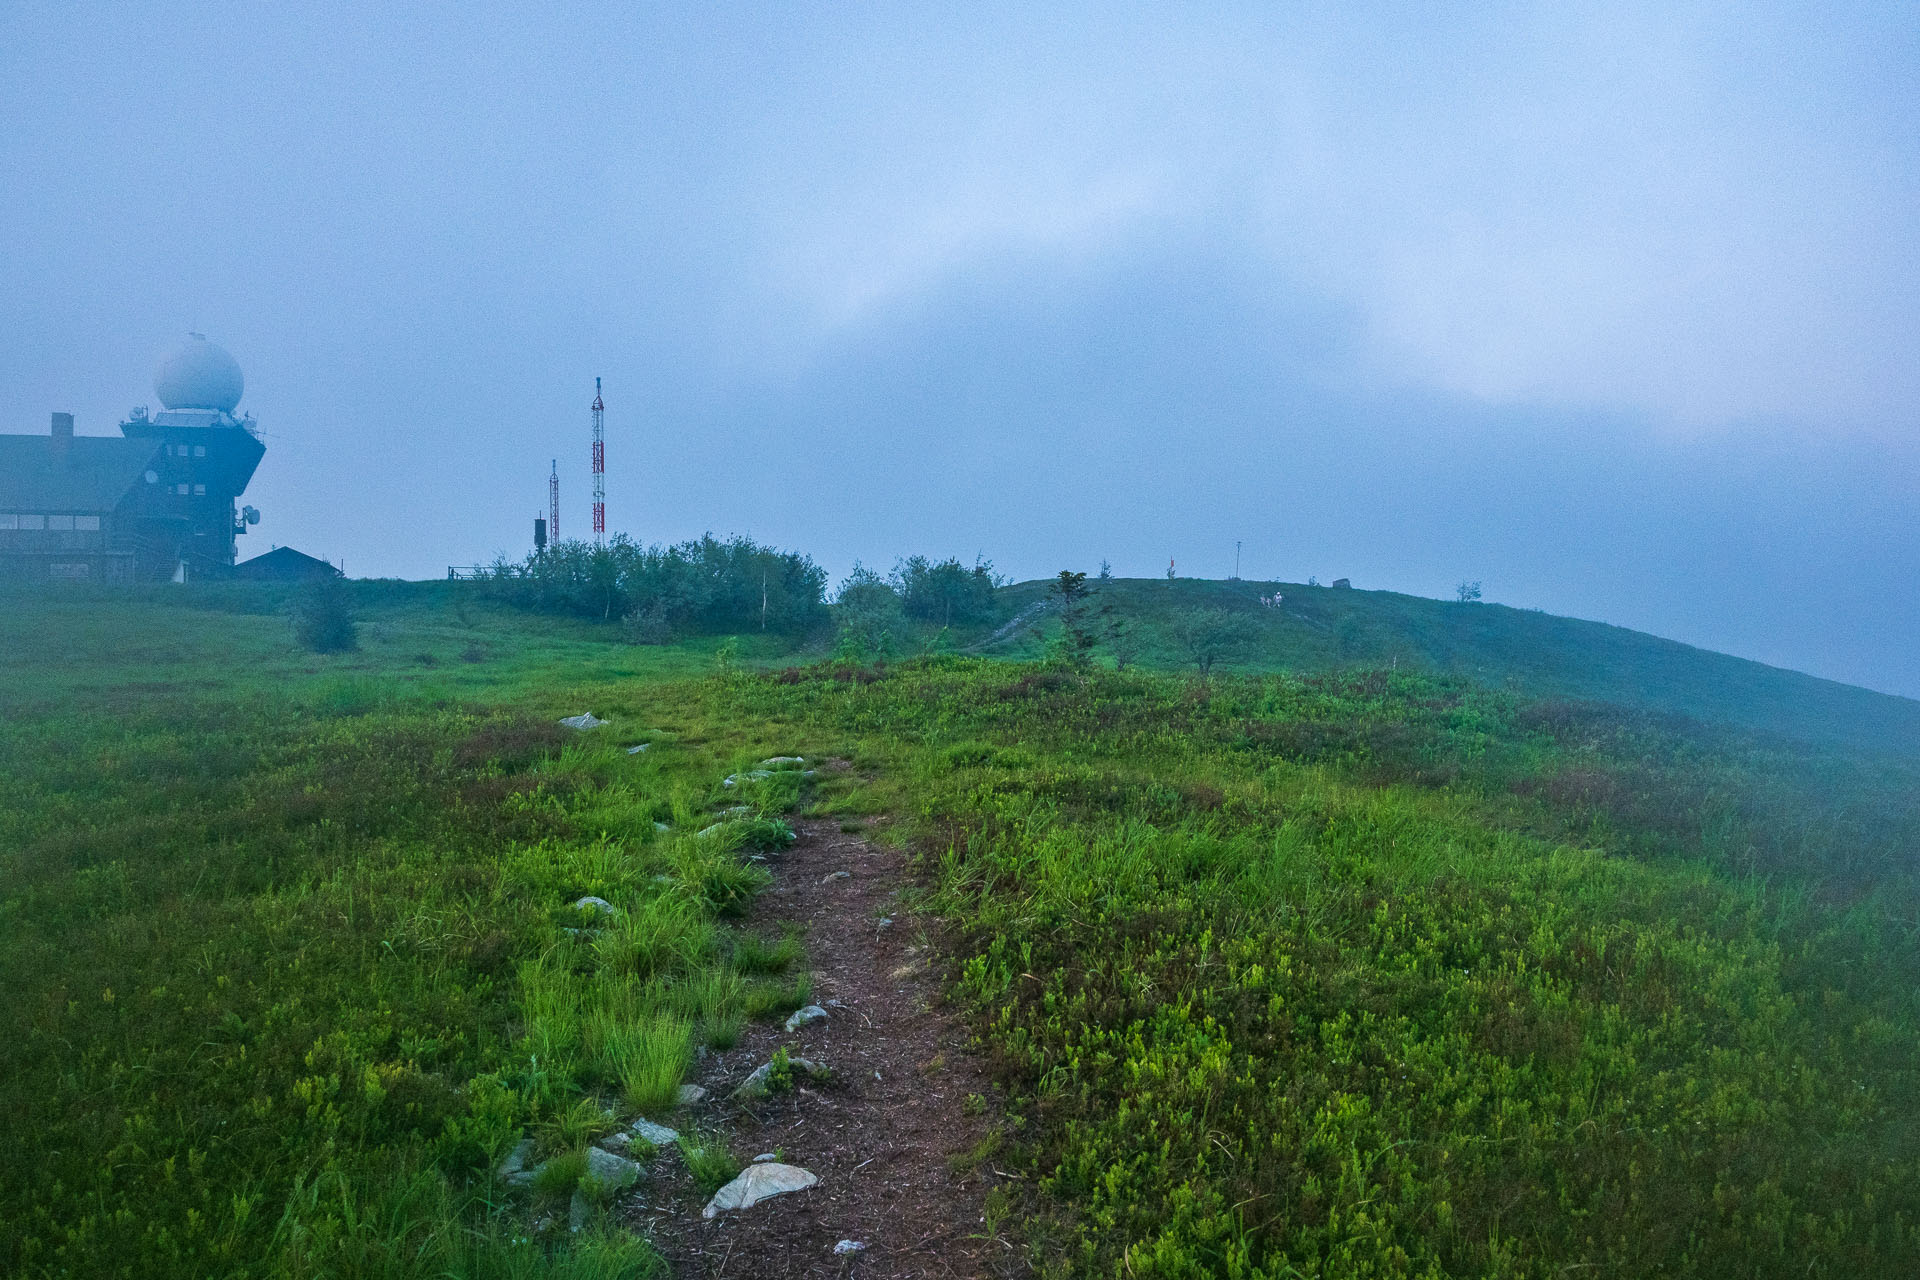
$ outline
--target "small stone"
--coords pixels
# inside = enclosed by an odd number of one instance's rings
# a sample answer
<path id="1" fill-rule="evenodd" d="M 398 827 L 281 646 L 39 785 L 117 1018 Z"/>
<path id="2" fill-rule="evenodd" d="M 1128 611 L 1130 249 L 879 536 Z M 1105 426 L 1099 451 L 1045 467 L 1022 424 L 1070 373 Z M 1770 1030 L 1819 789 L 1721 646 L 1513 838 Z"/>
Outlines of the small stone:
<path id="1" fill-rule="evenodd" d="M 757 1155 L 753 1157 L 751 1163 L 758 1164 L 763 1164 L 775 1162 L 778 1158 L 778 1154 L 773 1152 L 765 1152 Z"/>
<path id="2" fill-rule="evenodd" d="M 698 1084 L 683 1084 L 678 1091 L 677 1100 L 678 1106 L 689 1107 L 697 1105 L 708 1096 L 708 1090 Z"/>
<path id="3" fill-rule="evenodd" d="M 611 916 L 616 914 L 616 908 L 606 899 L 596 896 L 589 895 L 576 900 L 572 905 L 576 910 L 587 911 L 600 916 Z"/>
<path id="4" fill-rule="evenodd" d="M 733 1097 L 752 1099 L 767 1097 L 770 1092 L 768 1081 L 771 1075 L 773 1065 L 771 1061 L 755 1069 L 735 1091 Z M 789 1065 L 795 1072 L 816 1080 L 822 1080 L 830 1077 L 830 1072 L 824 1065 L 797 1056 L 788 1058 Z"/>
<path id="5" fill-rule="evenodd" d="M 890 917 L 881 917 L 876 924 L 876 929 L 884 929 L 892 927 L 894 920 Z"/>
<path id="6" fill-rule="evenodd" d="M 679 1136 L 676 1130 L 643 1118 L 635 1121 L 632 1127 L 632 1133 L 655 1147 L 666 1147 L 675 1144 Z"/>
<path id="7" fill-rule="evenodd" d="M 845 880 L 851 878 L 851 873 L 846 870 L 840 870 L 829 874 L 822 879 L 821 883 L 826 883 L 838 880 Z"/>
<path id="8" fill-rule="evenodd" d="M 618 1153 L 623 1152 L 631 1145 L 632 1137 L 628 1132 L 621 1131 L 608 1135 L 600 1140 L 598 1145 L 603 1148 Z"/>
<path id="9" fill-rule="evenodd" d="M 836 1243 L 833 1249 L 834 1255 L 848 1255 L 864 1251 L 867 1247 L 865 1242 L 848 1239 L 842 1239 Z"/>
<path id="10" fill-rule="evenodd" d="M 671 824 L 656 820 L 653 825 L 656 832 L 665 832 L 671 830 Z"/>
<path id="11" fill-rule="evenodd" d="M 627 754 L 631 755 L 635 755 L 646 752 L 652 744 L 650 743 L 641 743 L 627 748 Z"/>
<path id="12" fill-rule="evenodd" d="M 721 829 L 724 823 L 716 823 L 702 829 L 696 833 L 696 837 L 704 837 Z"/>
<path id="13" fill-rule="evenodd" d="M 579 715 L 563 718 L 558 722 L 564 726 L 583 731 L 605 726 L 608 722 L 598 718 L 590 713 L 584 713 Z"/>
<path id="14" fill-rule="evenodd" d="M 587 1151 L 588 1174 L 603 1184 L 617 1190 L 631 1185 L 642 1174 L 642 1167 L 638 1162 L 599 1147 L 589 1147 Z"/>
<path id="15" fill-rule="evenodd" d="M 786 1020 L 785 1028 L 790 1034 L 803 1026 L 817 1021 L 826 1020 L 829 1016 L 825 1009 L 817 1005 L 810 1004 L 796 1011 Z"/>
<path id="16" fill-rule="evenodd" d="M 569 1207 L 569 1228 L 575 1234 L 584 1228 L 592 1217 L 592 1206 L 582 1192 L 576 1189 L 573 1193 Z"/>
<path id="17" fill-rule="evenodd" d="M 745 1209 L 773 1196 L 809 1188 L 818 1182 L 817 1176 L 802 1168 L 775 1162 L 751 1165 L 717 1192 L 702 1211 L 702 1217 L 709 1220 L 726 1211 Z"/>
<path id="18" fill-rule="evenodd" d="M 498 1170 L 500 1177 L 510 1185 L 519 1186 L 530 1184 L 534 1179 L 535 1170 L 529 1167 L 527 1162 L 531 1160 L 535 1145 L 531 1137 L 519 1141 L 503 1159 Z"/>
<path id="19" fill-rule="evenodd" d="M 792 764 L 797 765 L 805 763 L 804 757 L 796 756 L 774 756 L 760 762 L 760 768 L 771 770 L 783 765 Z"/>
<path id="20" fill-rule="evenodd" d="M 844 1009 L 849 1007 L 837 998 L 830 998 L 825 1003 L 826 1009 Z"/>

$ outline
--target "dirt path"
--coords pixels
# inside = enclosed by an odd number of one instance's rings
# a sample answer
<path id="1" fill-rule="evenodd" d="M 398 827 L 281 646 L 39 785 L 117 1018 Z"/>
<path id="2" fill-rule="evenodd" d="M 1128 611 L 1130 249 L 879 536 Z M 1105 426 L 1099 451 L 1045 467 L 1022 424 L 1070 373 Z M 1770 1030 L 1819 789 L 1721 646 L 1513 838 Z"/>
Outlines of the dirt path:
<path id="1" fill-rule="evenodd" d="M 982 1204 L 996 1175 L 989 1160 L 975 1168 L 965 1157 L 990 1133 L 990 1118 L 966 1100 L 988 1089 L 957 1020 L 936 1008 L 940 984 L 928 970 L 929 947 L 918 923 L 896 911 L 906 876 L 902 856 L 816 819 L 795 823 L 799 839 L 786 853 L 768 861 L 776 882 L 758 901 L 746 927 L 772 937 L 783 923 L 802 923 L 815 1003 L 828 1006 L 831 1018 L 787 1033 L 780 1024 L 750 1026 L 734 1049 L 698 1062 L 690 1078 L 711 1091 L 706 1105 L 681 1121 L 719 1129 L 742 1159 L 766 1151 L 818 1175 L 818 1185 L 703 1223 L 704 1198 L 674 1154 L 655 1161 L 651 1192 L 632 1216 L 668 1256 L 677 1277 L 764 1280 L 789 1277 L 983 1277 L 1025 1274 L 1020 1254 L 1007 1242 L 987 1237 Z M 750 1105 L 729 1101 L 733 1089 L 780 1045 L 831 1068 L 834 1080 Z M 842 1239 L 865 1243 L 861 1252 L 834 1254 Z"/>

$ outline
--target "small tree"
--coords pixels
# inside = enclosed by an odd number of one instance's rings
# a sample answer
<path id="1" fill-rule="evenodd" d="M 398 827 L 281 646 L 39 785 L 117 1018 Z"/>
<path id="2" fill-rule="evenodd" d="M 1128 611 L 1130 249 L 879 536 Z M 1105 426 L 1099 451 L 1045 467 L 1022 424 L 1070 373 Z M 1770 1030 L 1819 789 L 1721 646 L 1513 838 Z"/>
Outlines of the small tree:
<path id="1" fill-rule="evenodd" d="M 836 652 L 843 658 L 859 661 L 871 656 L 884 656 L 906 631 L 906 620 L 900 596 L 885 578 L 857 564 L 841 586 L 832 609 L 837 628 Z"/>
<path id="2" fill-rule="evenodd" d="M 1482 583 L 1477 580 L 1469 581 L 1463 580 L 1456 586 L 1456 597 L 1458 602 L 1464 603 L 1479 602 L 1482 598 Z"/>
<path id="3" fill-rule="evenodd" d="M 1126 618 L 1116 618 L 1109 622 L 1104 641 L 1108 653 L 1114 658 L 1116 670 L 1123 671 L 1137 661 L 1142 649 L 1142 638 L 1138 624 Z"/>
<path id="4" fill-rule="evenodd" d="M 340 575 L 329 573 L 312 579 L 295 594 L 291 608 L 291 617 L 296 642 L 309 651 L 321 653 L 353 651 L 358 647 L 349 592 Z"/>
<path id="5" fill-rule="evenodd" d="M 1062 569 L 1058 574 L 1051 587 L 1062 629 L 1060 640 L 1060 656 L 1071 666 L 1085 666 L 1099 642 L 1094 630 L 1094 621 L 1103 611 L 1095 611 L 1092 602 L 1094 591 L 1087 584 L 1087 573 Z"/>
<path id="6" fill-rule="evenodd" d="M 1232 658 L 1251 640 L 1253 632 L 1247 619 L 1229 610 L 1211 606 L 1188 610 L 1177 618 L 1172 627 L 1172 634 L 1203 677 L 1209 675 L 1215 663 Z"/>

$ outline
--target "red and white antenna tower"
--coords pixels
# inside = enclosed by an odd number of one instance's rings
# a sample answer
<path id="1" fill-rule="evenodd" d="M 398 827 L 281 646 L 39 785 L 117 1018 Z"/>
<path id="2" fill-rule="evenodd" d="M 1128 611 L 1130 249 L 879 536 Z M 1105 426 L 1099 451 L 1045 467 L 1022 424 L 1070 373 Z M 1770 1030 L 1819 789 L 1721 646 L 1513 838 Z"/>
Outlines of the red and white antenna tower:
<path id="1" fill-rule="evenodd" d="M 596 392 L 592 407 L 592 422 L 593 530 L 597 544 L 605 544 L 605 494 L 604 407 L 600 392 L 601 379 L 596 376 Z"/>
<path id="2" fill-rule="evenodd" d="M 549 481 L 549 544 L 557 546 L 559 540 L 559 483 L 557 473 L 557 458 L 552 463 Z"/>

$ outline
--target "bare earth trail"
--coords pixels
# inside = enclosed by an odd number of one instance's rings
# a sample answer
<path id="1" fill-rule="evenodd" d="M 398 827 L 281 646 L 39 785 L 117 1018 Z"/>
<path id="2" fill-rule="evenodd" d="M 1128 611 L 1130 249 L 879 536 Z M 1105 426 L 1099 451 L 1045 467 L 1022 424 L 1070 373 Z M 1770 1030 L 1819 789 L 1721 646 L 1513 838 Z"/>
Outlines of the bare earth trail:
<path id="1" fill-rule="evenodd" d="M 973 1169 L 961 1159 L 990 1133 L 989 1117 L 965 1107 L 969 1094 L 988 1094 L 987 1081 L 955 1016 L 940 1009 L 939 978 L 928 969 L 933 953 L 917 922 L 899 911 L 899 896 L 908 879 L 903 857 L 821 820 L 802 820 L 793 847 L 766 861 L 776 881 L 757 901 L 746 928 L 771 937 L 784 924 L 802 924 L 815 1001 L 832 1015 L 788 1033 L 780 1023 L 750 1025 L 734 1048 L 698 1062 L 688 1078 L 710 1090 L 705 1103 L 673 1121 L 678 1126 L 717 1130 L 742 1160 L 767 1151 L 818 1176 L 817 1184 L 705 1222 L 699 1214 L 705 1200 L 676 1152 L 654 1160 L 647 1190 L 626 1218 L 652 1238 L 683 1280 L 722 1276 L 753 1280 L 799 1277 L 892 1278 L 1025 1275 L 1024 1258 L 1009 1242 L 987 1236 L 982 1204 L 997 1175 L 990 1159 Z M 751 1103 L 731 1100 L 733 1089 L 781 1045 L 831 1069 L 833 1080 Z M 841 1240 L 862 1242 L 864 1250 L 835 1255 Z"/>

